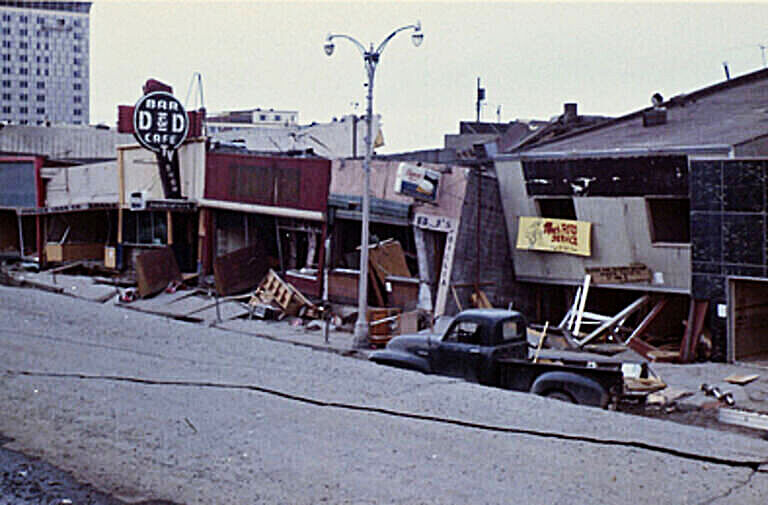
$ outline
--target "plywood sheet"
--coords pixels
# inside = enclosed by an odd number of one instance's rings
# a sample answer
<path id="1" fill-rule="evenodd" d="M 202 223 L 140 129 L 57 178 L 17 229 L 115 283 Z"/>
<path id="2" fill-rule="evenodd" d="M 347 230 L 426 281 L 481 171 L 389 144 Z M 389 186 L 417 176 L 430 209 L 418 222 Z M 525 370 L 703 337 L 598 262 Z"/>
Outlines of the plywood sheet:
<path id="1" fill-rule="evenodd" d="M 165 248 L 149 251 L 136 256 L 134 261 L 137 274 L 138 294 L 142 298 L 158 293 L 165 289 L 171 281 L 182 281 L 182 277 L 173 251 L 168 247 Z"/>

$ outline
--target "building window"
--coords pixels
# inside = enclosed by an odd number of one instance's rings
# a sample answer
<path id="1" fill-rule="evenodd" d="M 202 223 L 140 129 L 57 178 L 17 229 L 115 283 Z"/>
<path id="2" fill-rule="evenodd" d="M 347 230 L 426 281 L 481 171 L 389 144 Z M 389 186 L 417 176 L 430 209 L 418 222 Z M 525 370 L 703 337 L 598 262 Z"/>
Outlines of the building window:
<path id="1" fill-rule="evenodd" d="M 28 112 L 28 107 L 24 106 L 25 107 L 20 107 L 19 111 L 20 111 L 21 114 L 27 114 Z"/>
<path id="2" fill-rule="evenodd" d="M 74 83 L 73 86 L 73 90 L 77 91 L 82 89 L 82 87 L 81 83 Z"/>
<path id="3" fill-rule="evenodd" d="M 19 74 L 22 75 L 28 75 L 29 71 L 29 69 L 27 68 L 20 68 L 19 70 Z"/>
<path id="4" fill-rule="evenodd" d="M 9 21 L 11 20 L 11 16 L 8 14 L 3 14 L 2 16 L 2 20 L 5 21 Z"/>
<path id="5" fill-rule="evenodd" d="M 10 61 L 11 59 L 11 55 L 9 54 L 3 54 L 2 56 L 2 60 L 5 61 Z"/>
<path id="6" fill-rule="evenodd" d="M 22 16 L 19 16 L 19 22 L 24 24 L 28 23 L 28 16 L 24 15 L 20 15 Z"/>
<path id="7" fill-rule="evenodd" d="M 2 74 L 7 75 L 11 74 L 11 68 L 9 67 L 3 67 L 2 70 Z"/>
<path id="8" fill-rule="evenodd" d="M 44 107 L 39 107 L 37 108 L 36 109 L 36 113 L 39 114 L 45 114 L 46 110 Z"/>
<path id="9" fill-rule="evenodd" d="M 260 120 L 265 121 L 267 118 L 267 116 L 263 114 L 262 114 L 259 116 Z"/>
<path id="10" fill-rule="evenodd" d="M 82 38 L 82 34 L 79 32 L 75 32 L 74 35 L 74 39 L 77 40 L 81 40 Z"/>
<path id="11" fill-rule="evenodd" d="M 75 116 L 81 116 L 82 114 L 82 110 L 80 109 L 74 109 L 73 114 Z"/>
<path id="12" fill-rule="evenodd" d="M 77 19 L 73 21 L 74 26 L 77 27 L 81 27 L 82 25 L 81 20 Z"/>
<path id="13" fill-rule="evenodd" d="M 572 198 L 538 198 L 536 201 L 540 217 L 557 219 L 576 220 L 577 218 L 574 204 Z"/>
<path id="14" fill-rule="evenodd" d="M 81 72 L 79 70 L 75 70 L 73 73 L 73 77 L 76 78 L 80 78 L 81 76 Z"/>
<path id="15" fill-rule="evenodd" d="M 41 81 L 38 81 L 36 84 L 37 89 L 45 89 L 45 82 Z"/>
<path id="16" fill-rule="evenodd" d="M 36 97 L 36 100 L 39 102 L 44 102 L 45 100 L 45 95 L 38 94 Z"/>
<path id="17" fill-rule="evenodd" d="M 12 47 L 12 43 L 9 41 L 8 40 L 4 40 L 2 43 L 2 47 L 8 49 Z"/>
<path id="18" fill-rule="evenodd" d="M 24 80 L 20 81 L 19 82 L 19 87 L 22 88 L 28 88 L 28 81 L 22 81 Z"/>
<path id="19" fill-rule="evenodd" d="M 19 47 L 22 49 L 28 49 L 28 42 L 21 41 L 23 42 L 19 42 Z"/>
<path id="20" fill-rule="evenodd" d="M 11 107 L 9 106 L 3 106 L 2 108 L 2 112 L 5 113 L 11 113 Z"/>
<path id="21" fill-rule="evenodd" d="M 73 60 L 73 64 L 76 65 L 81 65 L 82 63 L 82 59 L 77 57 L 76 56 Z"/>
<path id="22" fill-rule="evenodd" d="M 80 96 L 74 96 L 73 99 L 73 103 L 82 103 L 82 97 Z"/>
<path id="23" fill-rule="evenodd" d="M 165 212 L 159 211 L 135 211 L 131 212 L 124 212 L 123 239 L 123 244 L 154 245 L 164 245 L 167 240 L 167 220 Z"/>
<path id="24" fill-rule="evenodd" d="M 44 18 L 42 17 L 37 17 L 36 19 L 36 23 L 39 24 L 44 24 L 45 22 Z"/>
<path id="25" fill-rule="evenodd" d="M 681 198 L 647 197 L 646 201 L 649 219 L 650 234 L 652 243 L 661 243 L 684 244 L 690 243 L 690 206 L 688 198 Z"/>
<path id="26" fill-rule="evenodd" d="M 24 28 L 19 30 L 19 35 L 22 36 L 28 36 L 28 29 Z"/>
<path id="27" fill-rule="evenodd" d="M 2 30 L 2 34 L 5 35 L 10 35 L 11 31 L 11 29 L 7 27 L 4 27 Z"/>
<path id="28" fill-rule="evenodd" d="M 20 94 L 19 96 L 19 100 L 22 101 L 28 101 L 28 97 L 29 98 L 28 94 Z"/>
<path id="29" fill-rule="evenodd" d="M 11 86 L 11 81 L 9 80 L 3 80 L 2 83 L 2 87 L 5 88 L 10 88 Z"/>
<path id="30" fill-rule="evenodd" d="M 279 115 L 275 115 L 274 118 L 275 121 L 279 121 L 281 120 L 281 116 Z"/>
<path id="31" fill-rule="evenodd" d="M 73 45 L 73 51 L 77 53 L 79 53 L 81 51 L 80 46 L 75 45 L 74 47 Z"/>
<path id="32" fill-rule="evenodd" d="M 2 99 L 5 100 L 11 100 L 11 94 L 9 93 L 3 93 L 2 95 Z"/>
<path id="33" fill-rule="evenodd" d="M 28 60 L 28 56 L 25 54 L 20 54 L 19 57 L 19 61 L 22 62 L 27 62 Z"/>

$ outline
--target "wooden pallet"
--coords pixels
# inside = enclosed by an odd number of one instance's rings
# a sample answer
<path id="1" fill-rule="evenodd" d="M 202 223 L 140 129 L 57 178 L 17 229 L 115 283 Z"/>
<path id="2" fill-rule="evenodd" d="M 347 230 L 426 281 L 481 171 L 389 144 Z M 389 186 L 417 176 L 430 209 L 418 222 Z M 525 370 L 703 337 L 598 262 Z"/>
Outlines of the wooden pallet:
<path id="1" fill-rule="evenodd" d="M 275 304 L 283 310 L 287 315 L 309 317 L 319 317 L 319 312 L 318 307 L 313 304 L 300 292 L 294 287 L 280 278 L 271 268 L 255 291 L 250 303 Z"/>

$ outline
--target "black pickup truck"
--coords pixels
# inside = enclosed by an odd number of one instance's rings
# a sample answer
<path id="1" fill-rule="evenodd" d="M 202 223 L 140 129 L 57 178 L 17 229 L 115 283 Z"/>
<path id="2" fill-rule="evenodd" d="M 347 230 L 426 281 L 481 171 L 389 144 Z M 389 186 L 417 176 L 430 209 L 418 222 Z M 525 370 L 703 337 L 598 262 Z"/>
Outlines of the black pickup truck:
<path id="1" fill-rule="evenodd" d="M 498 309 L 469 309 L 457 315 L 441 337 L 425 333 L 398 336 L 389 341 L 385 349 L 372 352 L 369 359 L 377 363 L 431 373 L 464 378 L 469 381 L 516 391 L 524 391 L 580 404 L 604 407 L 615 405 L 624 393 L 623 362 L 607 358 L 596 359 L 574 352 L 544 353 L 541 362 L 534 363 L 530 357 L 526 318 L 516 311 Z"/>

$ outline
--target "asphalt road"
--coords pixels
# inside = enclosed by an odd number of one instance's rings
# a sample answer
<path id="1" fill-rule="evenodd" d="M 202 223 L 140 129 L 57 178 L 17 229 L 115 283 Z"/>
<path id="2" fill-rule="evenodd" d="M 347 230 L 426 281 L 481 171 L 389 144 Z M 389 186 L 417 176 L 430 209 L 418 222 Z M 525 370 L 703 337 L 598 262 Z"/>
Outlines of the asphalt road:
<path id="1" fill-rule="evenodd" d="M 247 503 L 539 503 L 543 504 L 624 503 L 763 503 L 768 493 L 768 476 L 761 465 L 768 459 L 768 443 L 751 438 L 574 405 L 376 365 L 372 363 L 195 324 L 185 323 L 49 293 L 0 286 L 0 433 L 12 440 L 5 447 L 42 459 L 122 501 L 163 500 L 188 504 Z"/>

